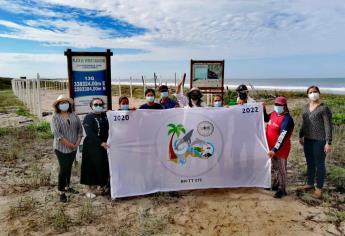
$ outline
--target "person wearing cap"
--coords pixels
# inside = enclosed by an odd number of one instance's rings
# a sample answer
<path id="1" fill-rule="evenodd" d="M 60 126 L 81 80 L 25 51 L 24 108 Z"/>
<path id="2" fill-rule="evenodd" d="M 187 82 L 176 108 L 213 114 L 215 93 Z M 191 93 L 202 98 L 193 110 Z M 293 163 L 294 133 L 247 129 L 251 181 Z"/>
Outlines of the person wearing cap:
<path id="1" fill-rule="evenodd" d="M 268 115 L 266 112 L 266 108 L 264 114 L 265 118 L 265 122 L 268 122 L 266 129 L 266 134 L 268 146 L 269 148 L 268 155 L 272 162 L 272 190 L 277 191 L 274 196 L 276 198 L 281 198 L 287 195 L 286 191 L 287 167 L 287 160 L 291 147 L 291 137 L 294 127 L 294 122 L 292 118 L 289 113 L 289 110 L 287 104 L 287 98 L 280 96 L 275 99 L 274 104 L 274 111 Z"/>
<path id="2" fill-rule="evenodd" d="M 92 198 L 96 197 L 95 193 L 97 187 L 100 193 L 107 193 L 109 181 L 109 167 L 107 153 L 108 144 L 107 143 L 109 126 L 104 105 L 105 105 L 104 101 L 100 98 L 93 98 L 90 103 L 90 105 L 92 112 L 86 115 L 83 121 L 83 124 L 86 135 L 83 144 L 82 156 L 81 173 L 80 183 L 87 186 L 86 197 L 88 198 Z"/>
<path id="3" fill-rule="evenodd" d="M 165 109 L 169 109 L 173 108 L 178 107 L 178 103 L 174 100 L 170 98 L 169 97 L 169 91 L 168 86 L 164 85 L 161 85 L 158 90 L 160 93 L 160 103 L 164 108 Z"/>
<path id="4" fill-rule="evenodd" d="M 332 151 L 332 114 L 327 105 L 321 102 L 320 97 L 320 89 L 316 86 L 310 86 L 307 90 L 307 95 L 310 101 L 309 103 L 304 106 L 302 118 L 303 119 L 301 128 L 299 134 L 299 141 L 301 145 L 303 145 L 307 166 L 307 184 L 298 190 L 310 190 L 314 189 L 315 179 L 316 176 L 316 187 L 312 196 L 313 197 L 318 199 L 322 198 L 322 189 L 324 184 L 326 173 L 325 161 L 327 155 Z"/>
<path id="5" fill-rule="evenodd" d="M 237 99 L 237 103 L 238 105 L 242 105 L 248 103 L 255 103 L 256 101 L 248 95 L 249 93 L 249 91 L 246 85 L 242 84 L 236 88 L 237 95 L 238 95 Z"/>
<path id="6" fill-rule="evenodd" d="M 193 87 L 187 94 L 187 96 L 184 95 L 182 90 L 181 89 L 182 84 L 184 81 L 185 80 L 181 80 L 181 81 L 178 85 L 176 91 L 176 97 L 178 101 L 180 107 L 187 107 L 191 108 L 200 107 L 207 107 L 207 104 L 201 99 L 203 95 L 198 87 Z"/>
<path id="7" fill-rule="evenodd" d="M 147 103 L 143 104 L 138 108 L 140 109 L 164 109 L 162 105 L 158 103 L 155 102 L 155 91 L 152 89 L 147 89 L 145 92 L 145 96 Z"/>
<path id="8" fill-rule="evenodd" d="M 53 116 L 51 124 L 52 132 L 54 136 L 53 147 L 58 160 L 59 165 L 58 184 L 58 189 L 60 197 L 60 202 L 67 202 L 66 192 L 75 194 L 79 192 L 70 187 L 70 182 L 72 166 L 76 156 L 77 149 L 80 143 L 83 133 L 82 125 L 80 120 L 78 116 L 73 112 L 73 100 L 61 94 L 53 104 L 55 112 Z"/>

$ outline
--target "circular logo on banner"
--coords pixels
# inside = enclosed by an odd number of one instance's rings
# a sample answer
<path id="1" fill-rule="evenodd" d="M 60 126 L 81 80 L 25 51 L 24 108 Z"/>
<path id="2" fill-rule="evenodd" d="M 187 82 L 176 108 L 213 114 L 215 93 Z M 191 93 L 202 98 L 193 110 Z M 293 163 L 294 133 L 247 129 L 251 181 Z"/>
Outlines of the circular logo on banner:
<path id="1" fill-rule="evenodd" d="M 187 116 L 178 117 L 178 115 L 174 115 L 168 118 L 160 127 L 156 135 L 156 153 L 162 165 L 169 171 L 178 176 L 185 177 L 195 177 L 206 173 L 216 166 L 222 155 L 223 147 L 223 139 L 220 130 L 214 122 L 206 116 L 199 113 L 190 111 Z"/>

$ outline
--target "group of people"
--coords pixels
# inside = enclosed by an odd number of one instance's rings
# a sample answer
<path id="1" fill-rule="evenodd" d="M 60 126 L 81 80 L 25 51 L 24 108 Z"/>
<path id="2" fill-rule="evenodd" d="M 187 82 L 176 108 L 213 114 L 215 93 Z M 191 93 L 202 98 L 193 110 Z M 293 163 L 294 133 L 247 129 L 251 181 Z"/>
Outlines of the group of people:
<path id="1" fill-rule="evenodd" d="M 105 103 L 101 98 L 95 98 L 91 100 L 90 105 L 92 112 L 86 115 L 82 124 L 79 118 L 73 111 L 73 100 L 61 95 L 53 104 L 55 111 L 52 122 L 52 128 L 54 136 L 54 148 L 60 168 L 58 178 L 58 189 L 60 196 L 60 201 L 67 202 L 66 192 L 75 194 L 79 192 L 70 187 L 71 169 L 83 135 L 83 125 L 86 135 L 82 147 L 82 158 L 80 183 L 87 186 L 85 192 L 86 197 L 93 198 L 98 194 L 109 194 L 109 170 L 107 154 L 107 143 L 109 125 L 107 121 Z M 303 146 L 307 164 L 308 181 L 300 190 L 307 190 L 314 189 L 313 197 L 321 199 L 325 176 L 325 156 L 331 151 L 332 139 L 332 115 L 329 109 L 320 99 L 320 91 L 318 87 L 312 86 L 307 89 L 307 95 L 311 101 L 303 108 L 303 120 L 299 135 L 299 142 Z M 274 102 L 274 111 L 268 115 L 264 104 L 264 119 L 267 123 L 266 130 L 267 142 L 269 147 L 268 156 L 272 162 L 272 190 L 276 191 L 274 197 L 280 198 L 286 195 L 287 167 L 287 160 L 291 147 L 291 137 L 294 127 L 294 122 L 289 112 L 286 97 L 277 97 Z M 192 88 L 185 96 L 181 90 L 181 82 L 177 87 L 175 100 L 169 97 L 169 89 L 165 84 L 159 87 L 160 98 L 159 102 L 155 102 L 156 93 L 154 89 L 146 89 L 145 94 L 146 103 L 140 106 L 139 109 L 170 109 L 180 107 L 207 107 L 206 103 L 202 99 L 203 93 L 197 88 Z M 244 85 L 240 85 L 236 90 L 238 95 L 237 104 L 241 105 L 256 102 L 248 94 L 248 88 Z M 119 97 L 119 110 L 134 110 L 137 108 L 130 108 L 128 97 Z M 223 100 L 221 95 L 214 95 L 213 107 L 224 107 Z M 316 187 L 314 186 L 316 178 Z"/>

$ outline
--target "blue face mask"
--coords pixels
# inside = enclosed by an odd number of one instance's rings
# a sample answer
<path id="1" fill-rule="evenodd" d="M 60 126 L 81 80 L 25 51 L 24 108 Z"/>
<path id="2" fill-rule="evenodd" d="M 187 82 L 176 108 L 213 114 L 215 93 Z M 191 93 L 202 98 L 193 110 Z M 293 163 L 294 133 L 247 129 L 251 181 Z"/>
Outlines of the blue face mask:
<path id="1" fill-rule="evenodd" d="M 220 101 L 215 101 L 214 103 L 214 107 L 222 107 L 222 102 Z"/>
<path id="2" fill-rule="evenodd" d="M 99 113 L 103 111 L 103 107 L 98 106 L 94 106 L 93 108 L 94 112 Z"/>
<path id="3" fill-rule="evenodd" d="M 146 96 L 146 101 L 149 102 L 154 102 L 154 97 L 152 96 Z"/>
<path id="4" fill-rule="evenodd" d="M 69 103 L 62 103 L 58 105 L 59 109 L 64 112 L 66 112 L 69 108 Z"/>
<path id="5" fill-rule="evenodd" d="M 284 106 L 274 106 L 274 111 L 279 114 L 283 113 L 284 111 Z"/>
<path id="6" fill-rule="evenodd" d="M 165 92 L 161 92 L 160 94 L 161 98 L 164 98 L 168 97 L 168 93 L 166 90 Z"/>
<path id="7" fill-rule="evenodd" d="M 127 104 L 121 104 L 120 106 L 121 110 L 129 110 L 129 105 Z"/>

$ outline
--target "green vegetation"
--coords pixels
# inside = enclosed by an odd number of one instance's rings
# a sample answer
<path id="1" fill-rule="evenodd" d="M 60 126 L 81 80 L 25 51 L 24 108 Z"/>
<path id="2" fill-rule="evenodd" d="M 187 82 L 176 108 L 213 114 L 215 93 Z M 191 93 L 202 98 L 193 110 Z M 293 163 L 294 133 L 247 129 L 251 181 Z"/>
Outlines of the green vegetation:
<path id="1" fill-rule="evenodd" d="M 0 90 L 12 89 L 11 88 L 11 82 L 12 78 L 10 78 L 0 77 Z"/>
<path id="2" fill-rule="evenodd" d="M 33 132 L 36 137 L 39 137 L 45 139 L 49 139 L 53 138 L 53 135 L 51 131 L 50 124 L 49 122 L 43 121 L 44 122 L 35 123 L 28 125 L 27 128 L 30 132 Z"/>
<path id="3" fill-rule="evenodd" d="M 328 175 L 327 177 L 329 182 L 330 182 L 335 186 L 337 190 L 342 191 L 344 191 L 345 189 L 345 168 L 343 168 L 339 166 L 329 165 L 328 170 Z"/>
<path id="4" fill-rule="evenodd" d="M 13 112 L 18 110 L 19 113 L 24 113 L 22 112 L 27 111 L 27 109 L 21 101 L 17 99 L 17 97 L 13 94 L 12 90 L 0 90 L 0 112 L 6 113 L 9 112 Z"/>
<path id="5" fill-rule="evenodd" d="M 14 219 L 20 217 L 25 216 L 30 213 L 34 210 L 36 205 L 37 205 L 37 201 L 32 197 L 21 197 L 23 198 L 19 198 L 19 199 L 15 204 L 10 206 L 8 214 L 9 219 Z"/>

